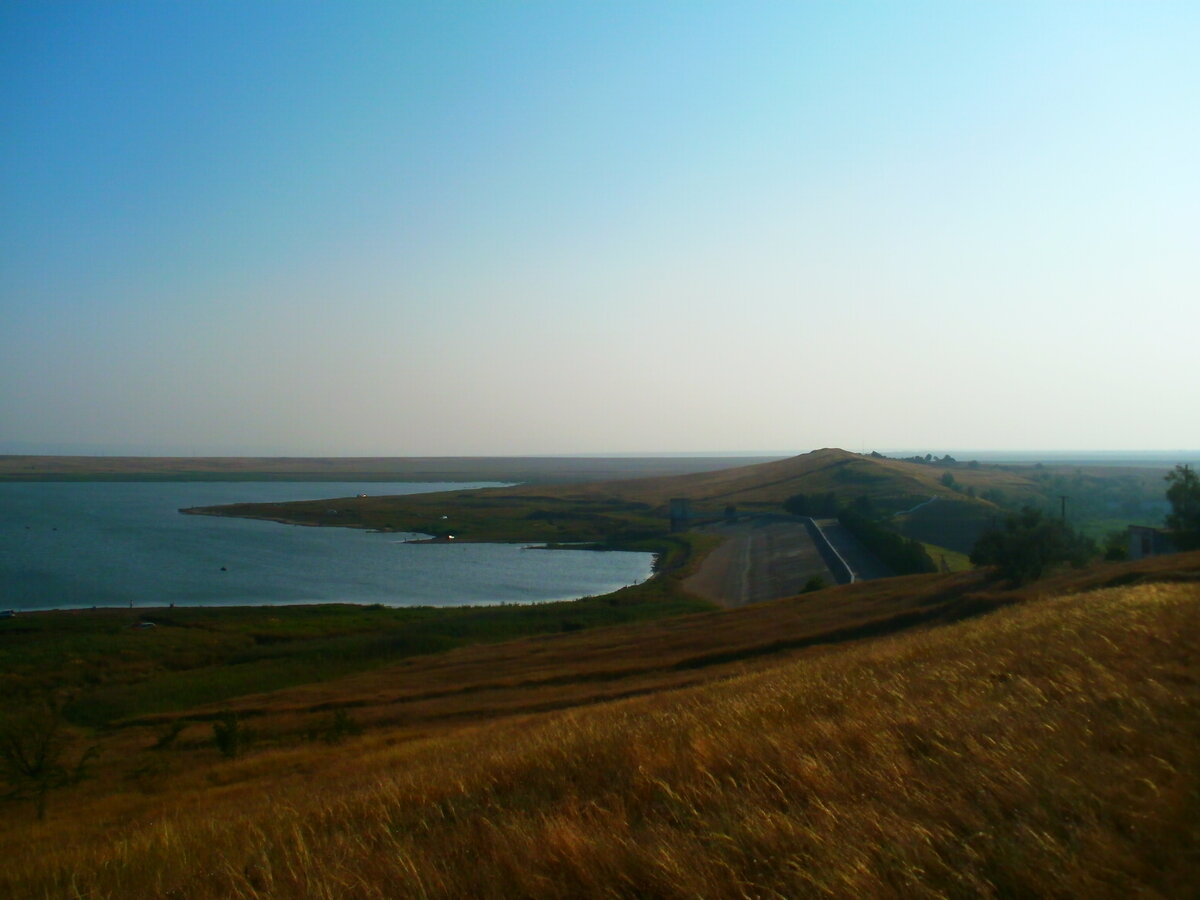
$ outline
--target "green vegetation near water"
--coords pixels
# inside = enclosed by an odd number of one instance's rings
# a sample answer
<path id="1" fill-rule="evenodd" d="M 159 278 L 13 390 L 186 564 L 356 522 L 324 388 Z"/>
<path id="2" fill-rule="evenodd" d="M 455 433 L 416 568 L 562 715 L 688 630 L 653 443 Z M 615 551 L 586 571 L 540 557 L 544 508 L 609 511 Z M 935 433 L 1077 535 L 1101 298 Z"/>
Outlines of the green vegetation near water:
<path id="1" fill-rule="evenodd" d="M 424 534 L 443 539 L 495 542 L 593 543 L 626 550 L 638 542 L 658 537 L 666 527 L 665 516 L 645 503 L 609 499 L 597 500 L 561 499 L 554 497 L 505 494 L 489 489 L 397 496 L 373 496 L 279 503 L 236 504 L 192 510 L 208 514 L 273 520 L 305 525 L 355 527 L 382 531 Z"/>
<path id="2" fill-rule="evenodd" d="M 631 622 L 711 609 L 712 605 L 682 592 L 678 578 L 716 542 L 712 537 L 681 535 L 661 538 L 632 547 L 659 553 L 658 577 L 610 594 L 573 601 L 523 605 L 403 608 L 344 605 L 161 608 L 150 610 L 104 609 L 27 613 L 0 621 L 0 695 L 14 699 L 51 690 L 64 691 L 71 697 L 65 713 L 74 724 L 96 727 L 125 719 L 222 702 L 234 697 L 340 677 L 420 655 L 446 651 L 459 646 Z"/>

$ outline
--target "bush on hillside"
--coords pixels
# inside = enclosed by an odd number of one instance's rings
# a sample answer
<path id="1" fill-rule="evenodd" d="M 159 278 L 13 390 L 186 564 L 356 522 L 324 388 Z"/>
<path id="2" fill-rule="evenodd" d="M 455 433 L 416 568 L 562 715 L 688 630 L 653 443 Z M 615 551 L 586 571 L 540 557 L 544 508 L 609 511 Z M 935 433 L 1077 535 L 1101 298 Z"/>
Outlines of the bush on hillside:
<path id="1" fill-rule="evenodd" d="M 1122 561 L 1129 558 L 1128 534 L 1123 530 L 1115 530 L 1107 534 L 1102 543 L 1103 558 L 1107 561 Z"/>
<path id="2" fill-rule="evenodd" d="M 1063 520 L 1047 517 L 1040 511 L 1026 507 L 1021 512 L 1007 517 L 1003 527 L 990 529 L 980 537 L 970 555 L 971 562 L 978 566 L 995 566 L 999 575 L 1018 585 L 1035 580 L 1053 565 L 1068 562 L 1077 567 L 1086 564 L 1095 553 L 1093 541 L 1075 533 Z"/>
<path id="3" fill-rule="evenodd" d="M 225 711 L 219 719 L 213 722 L 213 730 L 214 744 L 226 758 L 236 758 L 249 747 L 253 740 L 253 734 L 240 720 L 236 714 L 231 711 Z"/>
<path id="4" fill-rule="evenodd" d="M 1004 492 L 996 488 L 993 487 L 983 490 L 980 496 L 985 500 L 999 506 L 1004 506 L 1008 499 Z"/>
<path id="5" fill-rule="evenodd" d="M 839 509 L 836 496 L 832 493 L 810 495 L 796 494 L 786 499 L 783 504 L 785 510 L 793 515 L 802 516 L 837 516 Z"/>
<path id="6" fill-rule="evenodd" d="M 363 730 L 362 726 L 351 717 L 345 708 L 338 708 L 329 715 L 316 723 L 307 731 L 307 737 L 311 740 L 320 740 L 331 745 L 341 742 L 345 738 L 360 735 Z"/>
<path id="7" fill-rule="evenodd" d="M 0 784 L 7 786 L 8 791 L 0 796 L 14 799 L 27 798 L 33 801 L 37 819 L 44 820 L 48 796 L 51 791 L 77 783 L 86 776 L 86 767 L 98 750 L 94 745 L 82 752 L 72 765 L 66 761 L 71 741 L 67 737 L 61 703 L 47 697 L 4 712 L 0 717 Z"/>

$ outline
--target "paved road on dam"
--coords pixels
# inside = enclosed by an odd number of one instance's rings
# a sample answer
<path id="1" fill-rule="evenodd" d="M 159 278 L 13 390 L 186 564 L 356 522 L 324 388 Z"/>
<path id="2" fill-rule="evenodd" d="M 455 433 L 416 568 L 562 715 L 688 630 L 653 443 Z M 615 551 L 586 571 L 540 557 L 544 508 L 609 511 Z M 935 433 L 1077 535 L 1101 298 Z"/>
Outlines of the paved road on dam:
<path id="1" fill-rule="evenodd" d="M 829 566 L 804 522 L 776 517 L 761 517 L 699 527 L 698 531 L 725 537 L 724 542 L 707 557 L 698 572 L 684 581 L 687 590 L 725 606 L 740 606 L 799 594 L 809 579 L 818 575 L 830 586 L 840 581 Z M 835 519 L 817 520 L 828 540 L 861 580 L 889 576 L 890 572 Z"/>
<path id="2" fill-rule="evenodd" d="M 887 577 L 891 577 L 894 573 L 861 544 L 859 540 L 835 518 L 826 518 L 814 520 L 828 541 L 854 572 L 857 580 L 869 580 Z"/>
<path id="3" fill-rule="evenodd" d="M 726 606 L 737 606 L 799 594 L 810 577 L 819 576 L 828 584 L 837 584 L 837 579 L 827 566 L 805 525 L 799 522 L 768 519 L 752 519 L 735 523 L 704 526 L 696 530 L 725 537 L 725 541 L 706 558 L 699 571 L 684 582 L 689 591 Z"/>

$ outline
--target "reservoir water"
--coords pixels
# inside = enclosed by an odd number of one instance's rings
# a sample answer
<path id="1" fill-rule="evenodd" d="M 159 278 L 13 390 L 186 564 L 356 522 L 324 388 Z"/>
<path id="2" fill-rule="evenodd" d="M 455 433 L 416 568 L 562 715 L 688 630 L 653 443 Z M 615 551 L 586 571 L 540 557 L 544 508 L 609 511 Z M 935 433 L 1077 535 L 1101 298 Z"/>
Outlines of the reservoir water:
<path id="1" fill-rule="evenodd" d="M 0 483 L 0 611 L 101 606 L 246 605 L 340 602 L 446 606 L 564 600 L 605 593 L 646 579 L 651 574 L 652 554 L 631 552 L 539 551 L 506 544 L 409 544 L 412 535 L 374 533 L 358 529 L 301 527 L 270 522 L 180 514 L 179 508 L 230 503 L 418 493 L 489 486 L 481 484 L 278 482 L 166 482 L 144 483 L 90 482 Z"/>

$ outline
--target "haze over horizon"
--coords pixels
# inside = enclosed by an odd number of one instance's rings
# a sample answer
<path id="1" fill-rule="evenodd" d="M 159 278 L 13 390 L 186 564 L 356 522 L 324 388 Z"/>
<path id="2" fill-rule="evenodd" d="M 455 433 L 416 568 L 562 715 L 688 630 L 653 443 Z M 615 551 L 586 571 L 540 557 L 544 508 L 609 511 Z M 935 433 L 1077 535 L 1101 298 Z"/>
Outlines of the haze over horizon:
<path id="1" fill-rule="evenodd" d="M 1200 448 L 1200 220 L 1200 6 L 1193 3 L 638 3 L 272 4 L 252 2 L 7 4 L 0 9 L 0 316 L 0 448 L 85 447 L 96 453 L 303 456 L 554 455 L 763 448 L 1105 450 Z"/>

